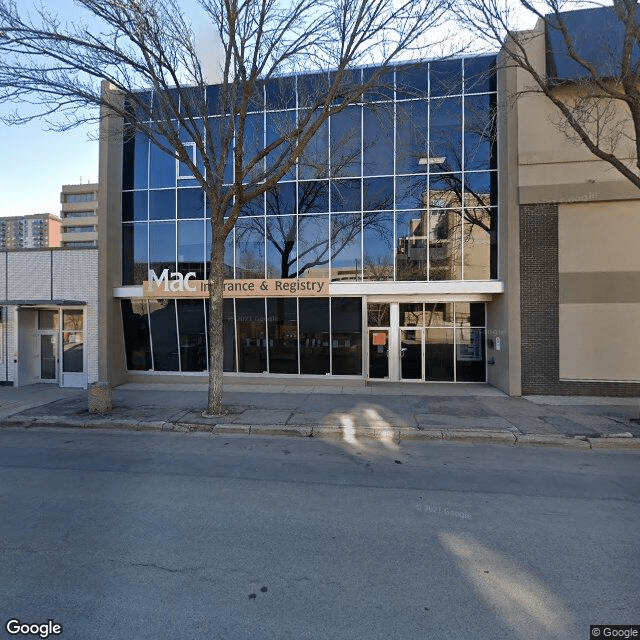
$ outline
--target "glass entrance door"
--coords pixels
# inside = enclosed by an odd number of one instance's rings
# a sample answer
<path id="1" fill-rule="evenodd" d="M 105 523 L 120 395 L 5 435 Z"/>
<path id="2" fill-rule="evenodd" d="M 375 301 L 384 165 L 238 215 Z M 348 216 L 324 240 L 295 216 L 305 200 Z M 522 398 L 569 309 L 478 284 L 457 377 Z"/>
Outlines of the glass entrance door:
<path id="1" fill-rule="evenodd" d="M 401 380 L 423 380 L 423 329 L 402 329 L 400 335 Z"/>
<path id="2" fill-rule="evenodd" d="M 58 378 L 57 333 L 40 333 L 40 379 L 44 382 L 57 382 Z"/>
<path id="3" fill-rule="evenodd" d="M 389 329 L 369 329 L 369 378 L 378 379 L 389 378 Z"/>

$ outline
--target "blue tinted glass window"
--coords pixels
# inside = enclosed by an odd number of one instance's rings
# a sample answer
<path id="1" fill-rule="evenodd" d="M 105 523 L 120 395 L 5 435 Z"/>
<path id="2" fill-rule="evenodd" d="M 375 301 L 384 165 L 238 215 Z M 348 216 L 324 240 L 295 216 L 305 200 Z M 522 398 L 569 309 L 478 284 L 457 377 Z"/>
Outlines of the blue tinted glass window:
<path id="1" fill-rule="evenodd" d="M 384 73 L 380 74 L 374 69 L 363 69 L 363 82 L 366 83 L 370 81 L 372 82 L 371 88 L 365 92 L 364 98 L 366 102 L 372 101 L 389 100 L 393 100 L 394 96 L 394 70 L 389 70 Z"/>
<path id="2" fill-rule="evenodd" d="M 124 141 L 123 150 L 123 182 L 122 187 L 124 190 L 133 189 L 143 189 L 147 188 L 148 182 L 148 167 L 149 139 L 141 132 L 137 131 L 134 135 Z"/>
<path id="3" fill-rule="evenodd" d="M 363 175 L 393 175 L 394 163 L 394 116 L 392 103 L 364 107 L 363 132 Z"/>
<path id="4" fill-rule="evenodd" d="M 324 101 L 329 88 L 329 76 L 324 73 L 320 74 L 310 74 L 297 77 L 298 97 L 298 105 L 299 109 L 304 110 L 310 109 L 317 105 L 321 105 Z"/>
<path id="5" fill-rule="evenodd" d="M 431 171 L 456 171 L 462 168 L 462 107 L 460 98 L 431 100 L 431 112 L 430 153 Z"/>
<path id="6" fill-rule="evenodd" d="M 462 206 L 463 200 L 463 175 L 460 173 L 450 173 L 448 174 L 439 174 L 430 176 L 429 183 L 429 192 L 425 196 L 425 205 L 428 201 L 429 206 L 433 208 L 456 208 Z"/>
<path id="7" fill-rule="evenodd" d="M 198 87 L 182 87 L 180 91 L 180 113 L 189 118 L 195 118 L 200 117 L 206 113 L 205 103 L 206 97 L 205 91 Z"/>
<path id="8" fill-rule="evenodd" d="M 420 63 L 398 66 L 396 70 L 396 96 L 398 100 L 409 98 L 425 98 L 428 94 L 429 75 L 428 72 L 428 64 L 424 62 Z"/>
<path id="9" fill-rule="evenodd" d="M 396 279 L 402 281 L 420 281 L 429 279 L 429 243 L 425 220 L 427 213 L 420 211 L 396 213 Z"/>
<path id="10" fill-rule="evenodd" d="M 234 257 L 235 235 L 235 228 L 229 234 L 225 240 L 224 261 L 224 277 L 228 279 L 234 278 Z M 211 225 L 209 220 L 205 220 L 205 229 L 206 233 L 205 240 L 205 253 L 206 261 L 205 268 L 206 270 L 205 277 L 208 277 L 211 265 L 211 253 L 212 249 L 211 234 Z"/>
<path id="11" fill-rule="evenodd" d="M 464 84 L 466 93 L 477 93 L 495 91 L 496 87 L 495 65 L 496 61 L 495 56 L 489 56 L 487 57 L 470 58 L 464 60 Z"/>
<path id="12" fill-rule="evenodd" d="M 159 275 L 165 267 L 175 272 L 176 264 L 176 227 L 175 222 L 153 222 L 149 224 L 149 266 Z"/>
<path id="13" fill-rule="evenodd" d="M 162 99 L 160 99 L 159 92 L 153 92 L 152 101 L 152 108 L 153 118 L 160 120 L 169 120 L 179 107 L 179 94 L 177 89 L 174 88 L 170 89 L 162 90 Z"/>
<path id="14" fill-rule="evenodd" d="M 497 205 L 497 172 L 467 172 L 464 174 L 465 188 L 465 199 L 469 206 L 486 205 Z"/>
<path id="15" fill-rule="evenodd" d="M 455 60 L 445 60 L 435 61 L 430 63 L 430 78 L 431 82 L 430 91 L 430 96 L 435 97 L 453 95 L 462 93 L 462 60 L 459 59 Z"/>
<path id="16" fill-rule="evenodd" d="M 361 120 L 362 108 L 354 105 L 331 117 L 330 125 L 331 137 L 331 171 L 333 176 L 359 176 L 361 169 Z"/>
<path id="17" fill-rule="evenodd" d="M 331 180 L 331 211 L 361 211 L 361 179 L 344 179 L 342 180 Z"/>
<path id="18" fill-rule="evenodd" d="M 301 214 L 328 212 L 329 208 L 328 196 L 329 196 L 329 181 L 300 181 L 298 184 L 298 212 Z"/>
<path id="19" fill-rule="evenodd" d="M 298 219 L 296 215 L 285 215 L 283 216 L 271 216 L 266 219 L 267 239 L 266 247 L 267 255 L 267 278 L 286 278 L 297 277 L 297 241 L 298 231 L 297 227 Z"/>
<path id="20" fill-rule="evenodd" d="M 361 213 L 333 213 L 330 218 L 331 242 L 331 279 L 343 281 L 362 279 L 362 248 L 361 244 L 362 222 Z"/>
<path id="21" fill-rule="evenodd" d="M 223 180 L 225 184 L 231 184 L 233 181 L 233 140 L 232 138 L 227 148 L 226 158 L 222 158 L 222 140 L 227 138 L 229 134 L 229 129 L 233 124 L 228 117 L 213 117 L 208 119 L 207 128 L 207 136 L 210 141 L 209 146 L 209 153 L 213 171 L 217 171 L 217 166 L 222 162 L 224 163 Z"/>
<path id="22" fill-rule="evenodd" d="M 149 184 L 150 188 L 175 187 L 176 183 L 176 162 L 175 157 L 164 151 L 155 145 L 151 143 L 150 151 Z"/>
<path id="23" fill-rule="evenodd" d="M 173 189 L 164 189 L 162 190 L 153 190 L 149 192 L 149 220 L 155 220 L 176 219 L 176 191 Z"/>
<path id="24" fill-rule="evenodd" d="M 261 195 L 251 201 L 246 203 L 242 206 L 240 215 L 244 217 L 245 216 L 264 216 L 265 196 Z"/>
<path id="25" fill-rule="evenodd" d="M 286 135 L 295 128 L 296 119 L 296 115 L 295 111 L 279 111 L 266 113 L 266 145 L 269 146 L 282 138 L 281 144 L 268 154 L 266 164 L 268 172 L 274 172 L 281 166 L 286 163 L 296 144 L 296 140 Z M 295 162 L 290 169 L 285 173 L 283 179 L 288 180 L 295 179 Z"/>
<path id="26" fill-rule="evenodd" d="M 310 215 L 298 217 L 298 271 L 299 277 L 310 277 L 309 270 L 312 270 L 312 275 L 316 277 L 328 277 L 328 269 L 330 254 L 329 231 L 329 215 Z"/>
<path id="27" fill-rule="evenodd" d="M 388 177 L 382 178 L 365 178 L 363 181 L 363 210 L 378 210 L 393 209 L 393 178 Z"/>
<path id="28" fill-rule="evenodd" d="M 409 209 L 417 209 L 425 206 L 427 196 L 428 184 L 427 176 L 401 176 L 396 179 L 396 207 L 398 210 Z"/>
<path id="29" fill-rule="evenodd" d="M 148 227 L 147 223 L 137 223 L 135 224 L 123 224 L 122 229 L 123 285 L 128 285 L 139 284 L 148 279 Z"/>
<path id="30" fill-rule="evenodd" d="M 340 82 L 336 82 L 336 72 L 330 73 L 328 77 L 328 84 L 334 84 L 335 96 L 333 105 L 341 104 L 345 98 L 350 98 L 353 94 L 354 90 L 360 91 L 362 83 L 362 73 L 361 69 L 347 69 L 342 72 Z M 357 100 L 361 100 L 360 94 Z"/>
<path id="31" fill-rule="evenodd" d="M 124 192 L 122 195 L 122 218 L 123 222 L 148 220 L 148 191 L 137 191 L 135 192 Z"/>
<path id="32" fill-rule="evenodd" d="M 426 172 L 429 166 L 420 161 L 429 156 L 428 133 L 428 102 L 421 100 L 397 104 L 396 164 L 396 173 L 411 173 Z"/>
<path id="33" fill-rule="evenodd" d="M 267 215 L 287 215 L 296 213 L 296 184 L 292 182 L 279 183 L 279 184 L 268 192 L 266 198 L 266 207 Z"/>
<path id="34" fill-rule="evenodd" d="M 265 237 L 264 217 L 255 218 L 241 218 L 235 226 L 235 277 L 241 279 L 257 279 L 265 277 Z"/>
<path id="35" fill-rule="evenodd" d="M 491 95 L 465 96 L 464 106 L 465 154 L 465 170 L 490 169 L 495 162 L 493 155 L 495 146 L 495 97 Z"/>
<path id="36" fill-rule="evenodd" d="M 257 155 L 264 149 L 264 117 L 262 113 L 248 115 L 245 121 L 244 142 L 243 150 L 244 152 L 244 158 L 243 169 L 244 173 L 243 182 L 247 183 L 255 180 L 259 180 L 264 171 L 264 159 L 260 160 L 254 165 Z M 249 169 L 250 164 L 253 166 Z"/>
<path id="37" fill-rule="evenodd" d="M 177 194 L 178 218 L 204 218 L 204 194 L 202 189 L 198 188 L 189 188 L 187 189 L 178 189 Z"/>
<path id="38" fill-rule="evenodd" d="M 363 261 L 363 279 L 368 280 L 392 280 L 394 268 L 393 259 L 393 214 L 389 212 L 364 212 L 363 217 L 364 248 Z"/>
<path id="39" fill-rule="evenodd" d="M 210 219 L 212 216 L 211 206 L 209 200 L 205 197 L 205 206 L 206 218 Z M 227 204 L 226 209 L 224 215 L 225 218 L 230 216 L 233 206 L 233 198 L 230 198 Z"/>
<path id="40" fill-rule="evenodd" d="M 318 131 L 305 148 L 299 160 L 299 177 L 302 179 L 316 179 L 328 176 L 328 167 L 329 155 L 328 157 L 329 129 L 328 122 L 324 122 L 321 126 Z"/>
<path id="41" fill-rule="evenodd" d="M 288 77 L 272 78 L 266 84 L 266 110 L 273 110 L 294 109 L 296 106 L 296 80 L 295 76 L 286 76 Z"/>
<path id="42" fill-rule="evenodd" d="M 205 220 L 187 220 L 178 222 L 178 270 L 184 274 L 191 271 L 196 272 L 196 279 L 204 279 L 205 245 Z"/>

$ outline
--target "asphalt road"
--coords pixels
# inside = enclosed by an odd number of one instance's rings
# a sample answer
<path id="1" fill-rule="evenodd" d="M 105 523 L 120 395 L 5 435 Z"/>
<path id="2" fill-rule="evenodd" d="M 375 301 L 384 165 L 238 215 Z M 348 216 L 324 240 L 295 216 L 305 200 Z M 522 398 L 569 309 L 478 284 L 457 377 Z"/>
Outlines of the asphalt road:
<path id="1" fill-rule="evenodd" d="M 395 446 L 299 438 L 44 429 L 0 429 L 0 639 L 22 637 L 5 631 L 6 620 L 62 625 L 62 640 L 296 639 L 589 639 L 589 624 L 640 624 L 640 453 L 417 442 Z"/>

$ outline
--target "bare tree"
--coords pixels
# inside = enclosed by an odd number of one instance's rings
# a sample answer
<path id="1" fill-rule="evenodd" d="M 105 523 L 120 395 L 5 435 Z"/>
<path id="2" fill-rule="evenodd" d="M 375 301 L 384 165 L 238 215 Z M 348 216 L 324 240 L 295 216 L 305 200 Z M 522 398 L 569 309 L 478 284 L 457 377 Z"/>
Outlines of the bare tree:
<path id="1" fill-rule="evenodd" d="M 591 18 L 581 11 L 571 12 L 564 10 L 576 4 L 562 0 L 520 1 L 515 3 L 499 0 L 459 0 L 456 11 L 462 23 L 476 37 L 481 38 L 495 48 L 501 47 L 503 42 L 506 65 L 526 71 L 532 79 L 534 90 L 545 95 L 558 110 L 557 127 L 570 138 L 579 141 L 595 156 L 608 163 L 635 186 L 640 188 L 640 28 L 637 0 L 614 0 L 611 7 L 598 2 L 589 3 Z M 553 57 L 562 58 L 560 67 L 548 62 L 540 66 L 535 58 L 533 40 L 542 37 L 541 31 L 515 31 L 516 18 L 524 10 L 536 18 L 545 31 L 546 43 Z M 579 21 L 580 17 L 593 22 L 588 33 Z"/>
<path id="2" fill-rule="evenodd" d="M 97 106 L 102 117 L 122 118 L 125 137 L 142 131 L 159 149 L 176 158 L 205 192 L 211 215 L 212 237 L 209 281 L 210 335 L 208 414 L 223 412 L 223 290 L 225 271 L 225 241 L 244 207 L 274 187 L 291 170 L 329 117 L 362 100 L 363 91 L 373 90 L 399 56 L 409 60 L 413 52 L 424 51 L 429 32 L 447 16 L 448 0 L 198 0 L 200 24 L 209 24 L 210 39 L 220 41 L 220 76 L 217 86 L 209 88 L 192 29 L 179 2 L 175 0 L 76 0 L 78 7 L 86 11 L 92 23 L 63 23 L 45 8 L 34 9 L 33 17 L 20 14 L 14 0 L 0 0 L 0 103 L 20 101 L 31 110 L 14 114 L 14 123 L 45 116 L 63 129 L 95 117 Z M 317 71 L 303 78 L 296 118 L 278 131 L 266 145 L 255 145 L 251 111 L 261 104 L 264 88 L 282 83 L 283 94 L 291 90 L 282 74 Z M 353 67 L 374 62 L 378 65 L 367 74 L 353 73 Z"/>

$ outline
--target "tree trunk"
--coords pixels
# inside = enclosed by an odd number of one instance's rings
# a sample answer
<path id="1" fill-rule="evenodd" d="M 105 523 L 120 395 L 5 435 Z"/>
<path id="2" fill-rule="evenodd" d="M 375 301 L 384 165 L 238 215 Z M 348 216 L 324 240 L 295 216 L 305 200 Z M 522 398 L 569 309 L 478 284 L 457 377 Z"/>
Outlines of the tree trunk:
<path id="1" fill-rule="evenodd" d="M 212 257 L 208 282 L 209 286 L 209 324 L 208 328 L 209 342 L 209 354 L 208 358 L 209 372 L 208 400 L 206 413 L 210 415 L 223 415 L 223 369 L 224 347 L 223 299 L 224 283 L 224 253 L 225 249 L 224 240 L 220 238 L 221 234 L 219 232 L 213 236 Z"/>

